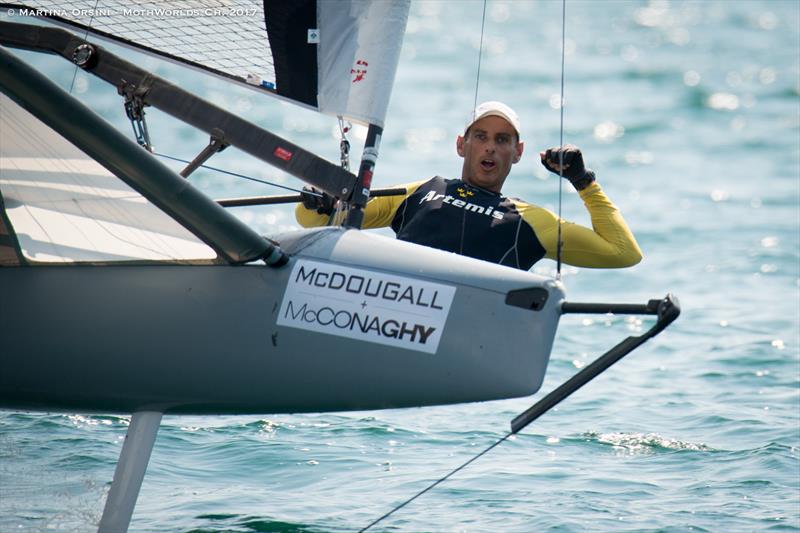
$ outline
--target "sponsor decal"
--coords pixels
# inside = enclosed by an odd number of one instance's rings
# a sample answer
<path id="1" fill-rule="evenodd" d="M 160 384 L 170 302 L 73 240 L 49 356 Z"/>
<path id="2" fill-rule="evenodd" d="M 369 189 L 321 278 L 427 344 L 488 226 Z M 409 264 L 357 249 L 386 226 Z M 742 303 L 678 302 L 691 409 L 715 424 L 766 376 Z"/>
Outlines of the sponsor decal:
<path id="1" fill-rule="evenodd" d="M 373 172 L 370 170 L 365 170 L 363 174 L 363 182 L 366 190 L 368 191 L 371 185 L 371 182 L 373 178 Z M 368 196 L 368 192 L 367 191 L 367 196 Z"/>
<path id="2" fill-rule="evenodd" d="M 302 329 L 433 354 L 437 351 L 455 292 L 455 287 L 404 277 L 309 260 L 298 260 L 293 268 L 280 309 L 277 324 Z"/>
<path id="3" fill-rule="evenodd" d="M 285 161 L 289 161 L 292 158 L 293 154 L 292 152 L 282 147 L 278 147 L 274 150 L 273 154 L 277 157 Z"/>
<path id="4" fill-rule="evenodd" d="M 466 198 L 472 196 L 474 196 L 474 191 L 470 190 L 466 190 L 466 189 L 462 187 L 458 187 L 456 190 L 460 197 L 462 198 Z"/>
<path id="5" fill-rule="evenodd" d="M 479 214 L 481 214 L 501 220 L 504 218 L 504 212 L 498 210 L 494 210 L 490 205 L 486 207 L 461 200 L 449 195 L 441 194 L 434 191 L 429 191 L 426 195 L 421 198 L 419 203 L 435 201 L 441 200 L 445 204 Z M 466 198 L 470 196 L 469 192 L 463 193 L 463 189 L 458 189 L 459 196 Z"/>
<path id="6" fill-rule="evenodd" d="M 367 73 L 368 62 L 362 59 L 358 59 L 351 71 L 353 78 L 352 83 L 356 83 L 364 80 Z"/>

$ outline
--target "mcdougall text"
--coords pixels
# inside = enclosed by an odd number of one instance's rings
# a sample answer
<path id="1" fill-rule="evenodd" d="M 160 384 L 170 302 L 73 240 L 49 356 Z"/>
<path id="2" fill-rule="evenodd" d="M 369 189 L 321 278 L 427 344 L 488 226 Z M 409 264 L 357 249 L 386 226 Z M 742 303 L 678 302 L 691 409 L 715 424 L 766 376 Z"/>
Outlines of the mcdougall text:
<path id="1" fill-rule="evenodd" d="M 364 276 L 353 274 L 347 275 L 336 271 L 332 272 L 319 271 L 315 268 L 306 269 L 304 265 L 299 267 L 294 282 L 302 282 L 314 287 L 326 288 L 334 290 L 342 290 L 348 293 L 361 295 L 401 303 L 405 302 L 412 305 L 434 309 L 441 310 L 441 306 L 437 304 L 438 291 L 426 292 L 424 288 L 382 280 L 377 280 Z"/>

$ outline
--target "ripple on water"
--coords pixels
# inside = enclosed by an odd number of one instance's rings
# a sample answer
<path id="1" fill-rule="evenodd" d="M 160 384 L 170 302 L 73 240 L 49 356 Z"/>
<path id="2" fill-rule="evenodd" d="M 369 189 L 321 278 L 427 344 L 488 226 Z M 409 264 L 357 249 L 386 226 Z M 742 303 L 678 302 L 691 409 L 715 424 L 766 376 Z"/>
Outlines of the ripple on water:
<path id="1" fill-rule="evenodd" d="M 564 266 L 562 270 L 570 301 L 636 301 L 675 291 L 684 304 L 682 317 L 669 329 L 536 423 L 515 441 L 508 441 L 385 523 L 376 531 L 587 531 L 591 532 L 800 531 L 800 424 L 798 368 L 798 151 L 797 1 L 641 2 L 581 2 L 566 30 L 573 41 L 566 67 L 565 141 L 580 145 L 604 189 L 621 209 L 644 251 L 645 259 L 633 269 L 599 270 Z M 510 419 L 613 344 L 653 322 L 564 315 L 543 389 L 535 398 L 446 407 L 347 414 L 163 418 L 131 531 L 355 531 L 502 437 Z M 463 0 L 452 10 L 447 2 L 414 2 L 404 49 L 417 55 L 401 63 L 392 97 L 375 185 L 385 187 L 434 175 L 457 176 L 462 163 L 451 146 L 475 95 L 463 82 L 475 78 L 482 3 Z M 94 530 L 128 423 L 127 418 L 0 413 L 0 531 Z M 521 114 L 527 149 L 503 191 L 556 210 L 558 178 L 539 168 L 534 151 L 559 142 L 559 108 L 547 105 L 558 91 L 559 24 L 535 23 L 553 18 L 553 2 L 516 2 L 503 22 L 486 19 L 487 42 L 499 34 L 522 53 L 484 56 L 479 98 L 505 100 Z M 316 153 L 333 155 L 339 140 L 330 138 L 333 123 L 269 98 L 255 104 L 249 119 Z M 208 142 L 207 136 L 159 115 L 148 125 L 160 151 L 183 156 Z M 113 86 L 78 80 L 78 95 L 131 135 Z M 199 79 L 165 63 L 163 72 L 173 82 L 241 109 L 239 88 Z M 260 234 L 273 235 L 295 222 L 289 207 L 241 209 Z M 216 175 L 198 171 L 197 183 L 213 197 L 267 193 Z M 271 173 L 258 161 L 232 149 L 219 154 L 221 167 Z M 67 89 L 75 66 L 46 55 L 34 61 Z M 568 193 L 563 203 L 565 218 L 591 225 L 578 194 Z M 556 262 L 543 259 L 535 269 L 553 277 Z M 364 137 L 351 136 L 355 153 Z"/>
<path id="2" fill-rule="evenodd" d="M 712 452 L 717 451 L 703 443 L 695 443 L 668 438 L 654 433 L 608 433 L 586 432 L 583 437 L 596 442 L 623 449 L 632 454 L 647 454 L 668 451 L 689 451 Z"/>

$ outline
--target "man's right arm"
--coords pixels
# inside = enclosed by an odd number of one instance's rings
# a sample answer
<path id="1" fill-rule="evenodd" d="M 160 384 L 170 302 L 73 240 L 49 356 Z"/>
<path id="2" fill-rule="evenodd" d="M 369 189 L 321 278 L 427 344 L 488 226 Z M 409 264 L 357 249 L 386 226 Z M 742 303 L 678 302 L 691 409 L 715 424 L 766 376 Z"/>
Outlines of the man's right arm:
<path id="1" fill-rule="evenodd" d="M 368 229 L 386 227 L 390 225 L 398 209 L 409 195 L 413 193 L 425 180 L 398 186 L 406 189 L 406 193 L 402 195 L 383 196 L 370 198 L 365 208 L 362 229 Z M 300 225 L 306 228 L 324 226 L 328 224 L 329 214 L 318 213 L 316 209 L 304 207 L 303 203 L 298 203 L 295 212 L 296 219 Z"/>
<path id="2" fill-rule="evenodd" d="M 305 207 L 302 202 L 298 202 L 295 211 L 295 217 L 297 221 L 302 227 L 306 228 L 323 226 L 327 225 L 330 215 L 324 213 L 320 213 L 315 209 Z"/>

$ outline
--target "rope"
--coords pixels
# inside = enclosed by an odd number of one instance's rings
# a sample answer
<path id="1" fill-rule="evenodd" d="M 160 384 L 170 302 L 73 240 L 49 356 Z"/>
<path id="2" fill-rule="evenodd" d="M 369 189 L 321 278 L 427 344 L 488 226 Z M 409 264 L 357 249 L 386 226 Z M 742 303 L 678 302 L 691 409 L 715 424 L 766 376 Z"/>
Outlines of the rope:
<path id="1" fill-rule="evenodd" d="M 508 433 L 490 446 L 450 472 L 432 483 L 425 488 L 395 507 L 360 530 L 359 533 L 363 533 L 372 527 L 390 516 L 397 511 L 401 509 L 463 469 L 478 459 L 509 438 L 514 433 Z M 480 83 L 481 63 L 485 29 L 486 9 L 487 2 L 484 0 L 483 5 L 480 39 L 473 106 L 473 110 L 477 107 L 478 91 Z M 463 230 L 462 232 L 462 241 L 463 239 Z"/>
<path id="2" fill-rule="evenodd" d="M 199 165 L 199 167 L 229 175 L 268 185 L 299 193 L 305 192 L 313 195 L 313 193 L 275 183 L 241 174 L 205 165 Z M 153 152 L 153 155 L 188 164 L 192 162 L 186 160 L 157 152 Z"/>
<path id="3" fill-rule="evenodd" d="M 95 4 L 90 17 L 89 23 L 86 30 L 83 40 L 87 41 L 90 29 L 91 29 L 94 17 L 95 12 L 97 12 L 97 7 L 99 3 L 99 0 L 96 0 Z M 75 67 L 72 80 L 70 85 L 69 94 L 72 94 L 73 89 L 76 79 L 79 68 L 76 63 Z"/>
<path id="4" fill-rule="evenodd" d="M 558 201 L 558 221 L 557 244 L 557 268 L 556 279 L 561 280 L 561 269 L 562 261 L 561 254 L 563 245 L 562 240 L 562 227 L 563 223 L 562 216 L 563 165 L 564 110 L 565 100 L 564 92 L 565 82 L 565 25 L 566 0 L 562 0 L 562 28 L 561 51 L 561 69 L 560 108 L 560 131 L 559 174 Z"/>
<path id="5" fill-rule="evenodd" d="M 480 39 L 478 58 L 478 62 L 476 78 L 475 90 L 473 108 L 473 113 L 475 108 L 477 107 L 478 92 L 480 79 L 481 65 L 482 54 L 484 34 L 486 14 L 486 8 L 487 2 L 484 0 L 483 4 L 483 8 Z M 476 117 L 472 116 L 473 120 Z"/>
<path id="6" fill-rule="evenodd" d="M 350 172 L 350 144 L 346 136 L 352 126 L 349 121 L 347 123 L 341 115 L 337 117 L 340 131 L 340 162 L 343 169 Z M 340 226 L 345 223 L 349 210 L 349 205 L 341 198 L 336 204 L 335 208 L 328 220 L 328 226 Z"/>
<path id="7" fill-rule="evenodd" d="M 350 161 L 349 157 L 350 151 L 350 144 L 346 136 L 346 134 L 351 130 L 351 125 L 348 121 L 347 126 L 342 116 L 338 116 L 338 120 L 340 133 L 340 160 L 341 166 L 345 171 L 350 171 Z"/>
<path id="8" fill-rule="evenodd" d="M 510 432 L 502 437 L 487 448 L 441 478 L 437 480 L 407 500 L 400 504 L 359 531 L 359 533 L 362 533 L 382 521 L 420 496 L 424 494 L 446 480 L 478 459 L 509 438 L 514 432 Z"/>
<path id="9" fill-rule="evenodd" d="M 557 258 L 557 279 L 560 279 L 561 271 L 561 225 L 563 166 L 564 104 L 565 38 L 565 24 L 566 0 L 562 0 L 562 34 L 560 113 L 560 158 L 558 205 L 558 218 L 559 222 L 558 231 Z M 359 531 L 362 533 L 390 516 L 397 511 L 401 509 L 466 467 L 508 439 L 515 432 L 510 432 L 470 459 L 444 476 L 435 481 L 408 499 L 398 505 Z M 476 82 L 475 99 L 475 107 L 477 107 L 477 100 L 478 84 L 480 77 L 480 51 L 479 51 L 478 74 Z M 484 8 L 481 35 L 481 43 L 480 47 L 482 51 L 486 2 L 484 1 Z"/>

